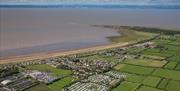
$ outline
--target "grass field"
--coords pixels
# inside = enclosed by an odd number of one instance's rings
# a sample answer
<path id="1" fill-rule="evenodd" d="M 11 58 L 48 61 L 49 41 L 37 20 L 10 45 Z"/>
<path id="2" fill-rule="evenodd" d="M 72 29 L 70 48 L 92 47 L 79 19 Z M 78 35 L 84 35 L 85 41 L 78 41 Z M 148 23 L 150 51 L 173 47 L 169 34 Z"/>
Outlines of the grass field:
<path id="1" fill-rule="evenodd" d="M 148 77 L 142 82 L 143 84 L 148 86 L 155 87 L 157 86 L 161 79 L 162 78 L 150 76 Z"/>
<path id="2" fill-rule="evenodd" d="M 173 61 L 180 62 L 180 55 L 176 55 L 178 56 L 174 56 L 167 59 L 169 61 Z"/>
<path id="3" fill-rule="evenodd" d="M 149 75 L 153 72 L 154 68 L 145 67 L 132 65 L 124 64 L 118 64 L 120 65 L 116 65 L 118 66 L 114 68 L 116 69 L 123 72 L 131 73 L 143 75 Z"/>
<path id="4" fill-rule="evenodd" d="M 175 62 L 171 61 L 166 65 L 165 66 L 164 68 L 170 69 L 174 69 L 178 63 L 179 62 Z"/>
<path id="5" fill-rule="evenodd" d="M 180 82 L 179 81 L 175 81 L 171 80 L 168 84 L 166 88 L 167 91 L 180 91 Z"/>
<path id="6" fill-rule="evenodd" d="M 174 37 L 171 39 L 157 39 L 152 41 L 154 42 L 160 46 L 161 46 L 162 49 L 158 48 L 154 48 L 148 49 L 142 48 L 142 50 L 138 48 L 137 50 L 132 48 L 128 49 L 128 52 L 133 53 L 139 53 L 144 56 L 153 59 L 143 59 L 145 58 L 138 59 L 134 59 L 126 60 L 122 62 L 114 67 L 114 70 L 119 70 L 117 71 L 125 72 L 126 78 L 125 77 L 125 82 L 130 82 L 134 83 L 139 84 L 139 86 L 135 91 L 180 91 L 180 46 L 179 47 L 180 42 L 180 38 L 179 36 L 176 40 Z M 129 88 L 128 85 L 121 84 L 116 88 L 116 91 L 120 91 L 121 91 L 122 87 L 125 91 Z M 134 90 L 131 89 L 130 91 L 134 91 Z M 160 60 L 155 60 L 155 59 L 159 59 Z M 118 90 L 117 89 L 118 87 L 120 89 Z"/>
<path id="7" fill-rule="evenodd" d="M 167 61 L 163 61 L 148 59 L 133 59 L 125 61 L 125 63 L 130 64 L 138 65 L 143 66 L 156 67 L 161 67 L 165 65 Z"/>
<path id="8" fill-rule="evenodd" d="M 165 89 L 165 88 L 167 85 L 169 81 L 168 79 L 165 79 L 161 80 L 160 84 L 158 86 L 159 89 Z"/>
<path id="9" fill-rule="evenodd" d="M 136 90 L 139 91 L 164 91 L 156 88 L 154 88 L 145 86 L 141 86 L 140 89 Z"/>
<path id="10" fill-rule="evenodd" d="M 53 83 L 48 85 L 48 87 L 54 90 L 55 91 L 61 91 L 61 89 L 65 86 L 70 84 L 71 83 L 72 83 L 74 78 L 72 77 L 67 77 L 65 78 L 64 78 Z"/>
<path id="11" fill-rule="evenodd" d="M 158 69 L 152 74 L 155 76 L 157 76 L 171 79 L 176 80 L 180 80 L 180 71 L 169 70 L 165 69 Z"/>
<path id="12" fill-rule="evenodd" d="M 125 73 L 126 77 L 125 80 L 131 82 L 135 82 L 139 83 L 142 82 L 145 78 L 145 76 L 133 74 Z"/>
<path id="13" fill-rule="evenodd" d="M 152 48 L 128 48 L 127 51 L 129 53 L 135 54 L 137 53 L 143 56 L 139 57 L 141 58 L 133 59 L 134 58 L 124 60 L 120 62 L 115 56 L 109 56 L 99 55 L 101 54 L 85 57 L 83 57 L 91 60 L 95 60 L 108 61 L 115 62 L 119 63 L 110 71 L 118 71 L 124 74 L 125 76 L 124 80 L 119 85 L 112 89 L 112 91 L 180 91 L 180 45 L 179 47 L 180 41 L 180 37 L 177 37 L 177 39 L 173 36 L 172 38 L 164 39 L 156 39 L 152 41 L 160 47 Z M 59 80 L 48 85 L 41 84 L 32 88 L 27 90 L 28 91 L 41 91 L 40 89 L 44 89 L 42 91 L 61 91 L 62 88 L 72 83 L 73 78 L 72 77 L 72 71 L 59 69 L 43 64 L 45 65 L 31 65 L 26 68 L 28 69 L 44 71 L 52 72 L 54 75 L 63 76 L 61 75 L 66 76 L 66 77 Z M 144 38 L 149 38 L 155 35 L 153 34 L 148 35 L 147 33 L 130 30 L 124 30 L 123 34 L 121 39 L 119 36 L 110 38 L 113 42 L 134 41 L 140 40 Z M 131 36 L 130 37 L 128 33 L 131 33 L 136 35 Z M 37 87 L 42 86 L 39 88 Z M 139 38 L 136 37 L 139 36 Z"/>
<path id="14" fill-rule="evenodd" d="M 180 46 L 180 42 L 174 41 L 167 44 L 173 45 Z"/>
<path id="15" fill-rule="evenodd" d="M 150 55 L 164 57 L 169 57 L 171 55 L 163 52 L 165 51 L 161 51 L 160 49 L 148 49 L 144 51 L 142 51 L 142 54 L 146 55 Z"/>
<path id="16" fill-rule="evenodd" d="M 109 40 L 115 43 L 124 42 L 132 42 L 148 39 L 153 37 L 157 34 L 152 33 L 142 32 L 140 32 L 128 29 L 124 29 L 122 30 L 123 29 L 117 31 L 121 34 L 120 36 L 116 36 L 108 37 Z"/>
<path id="17" fill-rule="evenodd" d="M 175 69 L 180 71 L 180 65 L 179 63 Z"/>
<path id="18" fill-rule="evenodd" d="M 66 76 L 72 74 L 72 71 L 68 70 L 58 69 L 46 64 L 43 64 L 39 65 L 31 65 L 27 66 L 27 69 L 34 70 L 36 70 L 48 72 L 52 72 L 53 75 L 58 76 Z"/>
<path id="19" fill-rule="evenodd" d="M 133 91 L 141 84 L 129 82 L 124 81 L 126 82 L 122 82 L 121 85 L 120 85 L 116 88 L 112 90 L 114 91 Z"/>

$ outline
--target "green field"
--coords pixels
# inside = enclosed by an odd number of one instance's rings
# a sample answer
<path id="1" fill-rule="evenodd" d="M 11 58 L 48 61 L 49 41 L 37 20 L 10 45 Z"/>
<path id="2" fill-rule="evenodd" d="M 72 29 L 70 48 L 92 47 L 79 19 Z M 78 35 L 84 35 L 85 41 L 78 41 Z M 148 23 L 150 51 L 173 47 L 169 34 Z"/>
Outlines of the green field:
<path id="1" fill-rule="evenodd" d="M 140 89 L 136 90 L 139 91 L 164 91 L 156 88 L 154 88 L 145 86 L 141 86 Z"/>
<path id="2" fill-rule="evenodd" d="M 152 74 L 155 76 L 157 76 L 171 79 L 176 80 L 180 80 L 180 71 L 169 70 L 165 69 L 158 69 Z"/>
<path id="3" fill-rule="evenodd" d="M 136 65 L 143 66 L 156 67 L 161 67 L 165 65 L 167 61 L 163 61 L 148 59 L 130 59 L 132 60 L 128 60 L 124 62 L 124 63 Z"/>
<path id="4" fill-rule="evenodd" d="M 179 81 L 175 81 L 171 80 L 168 84 L 166 88 L 167 91 L 180 91 L 180 82 Z"/>
<path id="5" fill-rule="evenodd" d="M 143 75 L 149 75 L 153 72 L 154 68 L 145 67 L 132 65 L 124 64 L 120 64 L 116 66 L 115 69 L 123 72 L 131 73 Z"/>
<path id="6" fill-rule="evenodd" d="M 178 63 L 179 62 L 172 62 L 174 61 L 170 62 L 166 65 L 165 66 L 164 68 L 170 69 L 174 69 Z"/>
<path id="7" fill-rule="evenodd" d="M 53 83 L 48 85 L 48 87 L 54 90 L 55 91 L 61 91 L 61 89 L 65 86 L 70 85 L 68 84 L 72 83 L 74 78 L 70 77 L 65 77 L 67 78 L 64 78 L 55 82 L 53 82 Z"/>
<path id="8" fill-rule="evenodd" d="M 161 79 L 162 78 L 150 76 L 148 77 L 142 82 L 143 84 L 148 86 L 155 87 L 157 86 Z"/>
<path id="9" fill-rule="evenodd" d="M 173 61 L 180 62 L 180 55 L 176 55 L 178 56 L 174 56 L 167 59 L 169 61 Z"/>
<path id="10" fill-rule="evenodd" d="M 180 42 L 174 41 L 167 44 L 173 45 L 180 46 Z"/>
<path id="11" fill-rule="evenodd" d="M 109 90 L 116 91 L 180 91 L 180 37 L 171 36 L 166 39 L 166 36 L 162 35 L 158 39 L 152 40 L 157 46 L 158 47 L 153 48 L 149 48 L 143 47 L 135 48 L 131 47 L 124 50 L 127 52 L 128 56 L 130 56 L 129 54 L 135 55 L 136 54 L 141 55 L 137 58 L 126 58 L 125 60 L 121 61 L 115 56 L 107 56 L 103 54 L 98 53 L 100 54 L 90 56 L 82 57 L 81 58 L 87 59 L 95 61 L 97 60 L 106 61 L 110 62 L 117 63 L 110 71 L 117 71 L 124 74 L 126 76 L 125 77 L 121 83 L 116 86 L 111 86 L 115 88 L 113 88 Z M 52 72 L 54 76 L 62 76 L 64 77 L 56 81 L 51 84 L 46 85 L 41 83 L 38 85 L 26 90 L 27 91 L 61 91 L 63 87 L 65 87 L 71 84 L 74 80 L 73 76 L 72 71 L 55 68 L 51 66 L 46 64 L 41 64 L 43 65 L 31 65 L 26 67 L 26 69 L 44 71 L 48 72 Z M 108 38 L 113 42 L 134 42 L 138 40 L 143 40 L 155 36 L 156 34 L 125 29 L 126 30 L 120 30 L 122 34 L 122 36 L 118 36 L 110 37 Z M 107 49 L 110 50 L 112 49 Z"/>
<path id="12" fill-rule="evenodd" d="M 179 47 L 180 42 L 180 38 L 179 36 L 176 40 L 174 37 L 171 39 L 159 39 L 153 40 L 154 42 L 160 46 L 162 47 L 160 48 L 150 48 L 144 49 L 146 48 L 139 49 L 141 48 L 135 49 L 137 48 L 131 48 L 127 49 L 128 52 L 137 54 L 136 53 L 141 54 L 145 57 L 151 58 L 153 59 L 146 59 L 142 58 L 134 59 L 129 59 L 122 62 L 114 67 L 114 70 L 117 70 L 121 72 L 124 72 L 126 76 L 125 81 L 126 82 L 138 83 L 140 84 L 139 86 L 135 91 L 180 91 L 180 46 Z M 120 87 L 124 89 L 128 89 L 129 88 L 128 86 L 124 86 L 124 84 L 121 84 L 116 88 L 117 91 L 121 91 Z M 131 89 L 130 91 L 134 91 L 134 90 Z M 117 89 L 118 87 L 120 89 L 118 90 Z M 154 60 L 157 59 L 159 60 Z"/>
<path id="13" fill-rule="evenodd" d="M 126 82 L 122 82 L 121 85 L 120 85 L 116 88 L 113 89 L 113 91 L 133 91 L 141 84 L 129 82 L 124 81 Z"/>
<path id="14" fill-rule="evenodd" d="M 162 50 L 161 52 L 161 50 L 157 48 L 155 49 L 148 49 L 141 52 L 142 54 L 146 55 L 150 55 L 164 57 L 169 57 L 171 55 L 166 53 Z"/>
<path id="15" fill-rule="evenodd" d="M 167 85 L 169 80 L 167 79 L 163 79 L 158 86 L 159 89 L 165 89 L 165 88 Z"/>
<path id="16" fill-rule="evenodd" d="M 68 70 L 58 69 L 46 64 L 43 64 L 39 65 L 30 65 L 25 68 L 32 70 L 36 70 L 48 72 L 52 72 L 53 75 L 58 76 L 66 76 L 72 74 L 72 71 Z"/>
<path id="17" fill-rule="evenodd" d="M 145 76 L 133 74 L 125 73 L 126 77 L 125 80 L 131 82 L 135 82 L 139 83 L 142 82 L 145 78 Z"/>
<path id="18" fill-rule="evenodd" d="M 122 36 L 116 36 L 108 37 L 109 40 L 115 43 L 126 42 L 132 42 L 148 39 L 153 37 L 157 34 L 152 33 L 142 32 L 140 32 L 128 29 L 123 29 L 122 31 L 122 29 L 118 31 L 121 35 Z"/>
<path id="19" fill-rule="evenodd" d="M 180 71 L 180 65 L 179 63 L 175 69 Z"/>

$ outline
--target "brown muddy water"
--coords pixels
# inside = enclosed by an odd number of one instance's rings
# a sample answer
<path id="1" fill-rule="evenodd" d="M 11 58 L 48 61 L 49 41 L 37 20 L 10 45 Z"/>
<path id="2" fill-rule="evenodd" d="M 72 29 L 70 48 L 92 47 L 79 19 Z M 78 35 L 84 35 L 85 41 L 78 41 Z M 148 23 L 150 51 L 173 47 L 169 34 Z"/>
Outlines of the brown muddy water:
<path id="1" fill-rule="evenodd" d="M 101 25 L 105 24 L 110 25 L 127 25 L 140 26 L 155 27 L 175 29 L 180 29 L 180 10 L 167 9 L 87 9 L 89 8 L 79 9 L 51 8 L 0 8 L 0 57 L 16 56 L 21 55 L 44 52 L 55 51 L 64 51 L 100 45 L 107 44 L 111 42 L 105 37 L 111 36 L 115 36 L 120 35 L 114 30 L 99 28 L 92 27 L 89 25 Z"/>

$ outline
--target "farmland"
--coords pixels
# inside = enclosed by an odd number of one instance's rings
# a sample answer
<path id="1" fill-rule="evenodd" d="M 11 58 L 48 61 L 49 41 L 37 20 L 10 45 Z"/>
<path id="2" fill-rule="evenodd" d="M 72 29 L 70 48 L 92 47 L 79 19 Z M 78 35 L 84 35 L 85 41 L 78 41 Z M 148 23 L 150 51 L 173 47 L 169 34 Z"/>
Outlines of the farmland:
<path id="1" fill-rule="evenodd" d="M 132 91 L 140 85 L 141 84 L 129 82 L 122 82 L 124 83 L 120 83 L 122 84 L 120 85 L 116 88 L 112 91 Z"/>
<path id="2" fill-rule="evenodd" d="M 139 43 L 123 47 L 124 48 L 113 48 L 102 50 L 79 54 L 49 58 L 38 61 L 34 61 L 27 63 L 25 61 L 25 65 L 19 66 L 19 63 L 17 69 L 29 78 L 22 78 L 26 80 L 35 80 L 37 84 L 31 87 L 25 89 L 25 91 L 75 91 L 119 91 L 180 91 L 180 56 L 179 52 L 180 36 L 160 35 L 154 39 Z M 16 76 L 11 76 L 18 80 Z M 13 87 L 14 86 L 9 85 L 6 86 Z M 1 80 L 6 79 L 5 77 Z"/>
<path id="3" fill-rule="evenodd" d="M 159 47 L 152 48 L 136 47 L 130 47 L 126 48 L 126 51 L 128 55 L 133 54 L 141 55 L 140 57 L 136 58 L 131 57 L 126 59 L 122 61 L 118 61 L 120 60 L 117 55 L 116 56 L 110 48 L 108 51 L 108 56 L 104 54 L 103 55 L 104 52 L 100 53 L 97 55 L 92 55 L 84 57 L 81 57 L 81 59 L 86 58 L 84 59 L 93 60 L 104 60 L 104 61 L 116 63 L 116 65 L 111 70 L 115 72 L 117 71 L 123 73 L 125 76 L 124 81 L 122 82 L 118 85 L 113 88 L 112 91 L 164 91 L 179 91 L 180 72 L 180 68 L 179 53 L 177 52 L 180 52 L 177 46 L 180 42 L 179 39 L 180 37 L 171 37 L 167 39 L 164 39 L 164 36 L 163 38 L 159 38 L 151 41 L 155 43 L 155 44 L 159 46 Z M 67 70 L 57 69 L 61 72 L 59 72 L 55 70 L 51 71 L 57 73 L 62 73 L 69 76 L 70 77 L 66 77 L 46 86 L 49 89 L 54 90 L 52 91 L 57 91 L 68 85 L 72 83 L 74 78 L 73 78 L 68 74 L 72 73 Z M 33 65 L 26 68 L 33 69 L 47 71 L 48 69 L 52 69 L 45 65 Z M 115 50 L 119 50 L 117 49 L 112 49 Z M 109 56 L 110 55 L 115 55 L 113 56 Z"/>
<path id="4" fill-rule="evenodd" d="M 139 58 L 132 59 L 128 59 L 120 63 L 114 67 L 114 70 L 121 72 L 123 72 L 126 74 L 125 83 L 127 84 L 122 83 L 117 87 L 113 90 L 116 91 L 134 91 L 134 89 L 137 91 L 179 91 L 180 89 L 180 72 L 179 68 L 180 68 L 179 52 L 180 52 L 179 48 L 180 40 L 179 42 L 180 37 L 168 37 L 163 36 L 163 37 L 153 40 L 151 40 L 159 46 L 160 47 L 152 48 L 138 48 L 136 51 L 136 48 L 132 47 L 133 48 L 128 48 L 128 51 L 132 53 L 136 53 L 140 55 L 143 55 L 143 57 Z M 138 84 L 140 85 L 136 86 L 133 87 L 129 85 L 133 83 L 134 84 Z"/>

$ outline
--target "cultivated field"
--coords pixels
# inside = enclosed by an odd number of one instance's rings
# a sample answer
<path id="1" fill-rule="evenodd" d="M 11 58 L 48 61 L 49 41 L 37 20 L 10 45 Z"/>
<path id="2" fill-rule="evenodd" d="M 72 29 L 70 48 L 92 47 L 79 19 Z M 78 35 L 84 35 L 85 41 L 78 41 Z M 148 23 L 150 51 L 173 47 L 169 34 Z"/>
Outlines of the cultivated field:
<path id="1" fill-rule="evenodd" d="M 159 59 L 144 58 L 132 59 L 124 61 L 120 63 L 114 67 L 114 70 L 126 73 L 127 74 L 126 77 L 125 82 L 122 83 L 112 91 L 135 91 L 133 90 L 140 91 L 179 91 L 180 89 L 180 53 L 179 55 L 180 49 L 180 37 L 171 37 L 169 38 L 162 38 L 154 40 L 152 41 L 159 45 L 161 47 L 155 48 L 148 48 L 150 49 L 143 48 L 139 48 L 136 50 L 130 48 L 130 49 L 127 50 L 132 53 L 138 53 L 142 55 L 145 55 L 145 57 L 151 57 L 156 56 L 156 58 L 158 57 L 163 58 L 165 59 Z"/>
<path id="2" fill-rule="evenodd" d="M 11 77 L 16 77 L 14 74 L 32 71 L 46 72 L 46 74 L 41 74 L 42 77 L 47 76 L 51 79 L 51 75 L 58 78 L 49 83 L 45 83 L 36 79 L 32 79 L 37 81 L 37 84 L 25 89 L 25 91 L 86 91 L 145 91 L 180 91 L 180 35 L 165 35 L 161 34 L 156 37 L 152 37 L 158 34 L 147 34 L 143 32 L 137 31 L 133 31 L 138 35 L 131 36 L 127 35 L 124 37 L 128 42 L 132 42 L 131 38 L 135 38 L 132 45 L 124 46 L 130 43 L 116 44 L 107 46 L 78 50 L 80 51 L 73 51 L 69 53 L 61 55 L 57 54 L 49 58 L 34 61 L 34 60 L 28 62 L 28 61 L 17 64 L 8 64 L 1 67 L 13 67 L 9 68 L 9 72 L 3 69 L 0 71 L 5 73 L 0 75 L 1 77 L 0 81 L 4 79 L 10 79 L 3 76 L 6 72 L 7 76 L 14 75 Z M 150 40 L 136 43 L 136 41 L 143 39 L 143 35 L 145 38 L 150 38 Z M 119 37 L 113 37 L 112 41 L 117 42 L 124 41 L 119 39 Z M 130 33 L 131 30 L 127 31 L 124 31 L 124 33 Z M 4 87 L 0 85 L 0 90 Z M 137 36 L 142 36 L 138 38 Z M 14 69 L 17 67 L 19 69 Z"/>

